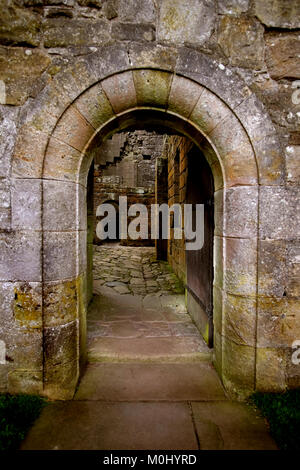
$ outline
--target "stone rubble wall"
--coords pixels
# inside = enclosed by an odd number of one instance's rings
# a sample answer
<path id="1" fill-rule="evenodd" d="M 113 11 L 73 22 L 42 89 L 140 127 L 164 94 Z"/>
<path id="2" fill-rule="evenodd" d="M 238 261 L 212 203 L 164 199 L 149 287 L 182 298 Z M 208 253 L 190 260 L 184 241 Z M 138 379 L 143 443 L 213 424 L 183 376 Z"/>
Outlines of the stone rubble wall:
<path id="1" fill-rule="evenodd" d="M 108 159 L 106 166 L 97 164 L 97 157 L 95 158 L 94 181 L 94 212 L 96 221 L 96 211 L 98 206 L 103 203 L 111 201 L 118 203 L 120 196 L 127 196 L 128 207 L 134 204 L 142 204 L 146 206 L 149 214 L 151 213 L 151 204 L 154 204 L 155 170 L 155 166 L 156 158 L 161 155 L 163 146 L 163 136 L 147 131 L 138 130 L 133 132 L 124 133 L 119 148 L 114 150 L 114 154 L 118 154 L 118 159 L 112 162 Z M 136 240 L 127 239 L 121 241 L 121 245 L 132 246 L 153 246 L 154 244 L 150 237 L 151 229 L 151 221 L 149 216 L 148 221 L 148 228 L 149 238 Z M 104 161 L 107 159 L 107 147 L 106 142 L 99 149 L 99 154 Z M 101 243 L 95 233 L 94 240 L 97 245 Z M 134 217 L 128 217 L 128 225 L 133 218 Z"/>

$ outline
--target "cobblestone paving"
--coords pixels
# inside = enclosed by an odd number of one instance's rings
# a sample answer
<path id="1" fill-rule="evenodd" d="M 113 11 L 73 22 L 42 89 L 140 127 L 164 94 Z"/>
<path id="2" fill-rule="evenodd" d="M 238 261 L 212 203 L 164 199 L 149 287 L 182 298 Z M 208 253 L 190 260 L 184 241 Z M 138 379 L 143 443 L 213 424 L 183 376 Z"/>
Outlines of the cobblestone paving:
<path id="1" fill-rule="evenodd" d="M 102 285 L 113 288 L 115 292 L 121 294 L 146 295 L 150 293 L 161 292 L 161 294 L 179 293 L 184 294 L 184 289 L 177 277 L 171 270 L 167 263 L 155 260 L 155 249 L 152 247 L 128 247 L 117 244 L 107 244 L 100 246 L 94 246 L 94 266 L 93 270 L 94 280 L 98 280 L 97 285 Z"/>

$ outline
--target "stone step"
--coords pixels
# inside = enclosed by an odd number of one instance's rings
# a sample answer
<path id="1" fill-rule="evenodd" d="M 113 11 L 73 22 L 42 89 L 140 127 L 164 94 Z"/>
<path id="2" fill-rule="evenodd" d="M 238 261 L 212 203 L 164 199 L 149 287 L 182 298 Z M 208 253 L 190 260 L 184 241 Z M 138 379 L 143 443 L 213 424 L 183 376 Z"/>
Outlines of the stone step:
<path id="1" fill-rule="evenodd" d="M 202 361 L 212 361 L 212 350 L 209 349 L 202 338 L 193 336 L 175 337 L 159 337 L 153 338 L 149 337 L 135 338 L 114 338 L 102 336 L 90 339 L 88 347 L 88 362 L 137 362 L 141 363 L 146 362 L 157 362 L 161 363 L 172 362 L 176 363 Z"/>
<path id="2" fill-rule="evenodd" d="M 82 378 L 75 396 L 75 400 L 102 401 L 110 402 L 125 401 L 169 401 L 173 402 L 182 401 L 201 401 L 222 400 L 227 399 L 217 373 L 211 364 L 204 362 L 197 363 L 171 364 L 139 364 L 135 363 L 125 364 L 114 363 L 94 364 L 89 364 Z"/>

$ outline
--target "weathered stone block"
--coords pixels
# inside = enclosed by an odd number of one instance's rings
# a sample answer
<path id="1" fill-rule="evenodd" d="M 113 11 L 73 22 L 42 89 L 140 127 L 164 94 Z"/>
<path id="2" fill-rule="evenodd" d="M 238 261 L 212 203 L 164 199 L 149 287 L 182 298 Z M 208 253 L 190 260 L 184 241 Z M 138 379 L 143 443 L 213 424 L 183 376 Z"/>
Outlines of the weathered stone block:
<path id="1" fill-rule="evenodd" d="M 50 282 L 45 284 L 44 293 L 44 310 L 43 315 L 45 327 L 53 327 L 66 324 L 72 322 L 77 319 L 78 303 L 78 281 L 75 279 L 62 282 Z"/>
<path id="2" fill-rule="evenodd" d="M 235 108 L 235 112 L 238 117 L 241 121 L 246 130 L 246 131 L 255 147 L 256 142 L 262 140 L 263 136 L 271 136 L 276 133 L 275 127 L 271 120 L 269 115 L 266 109 L 263 105 L 261 101 L 257 98 L 255 94 L 251 94 L 251 95 Z"/>
<path id="3" fill-rule="evenodd" d="M 214 252 L 213 250 L 214 258 L 214 262 L 213 260 L 214 268 L 214 285 L 221 288 L 223 287 L 223 277 L 224 249 L 223 247 L 224 241 L 223 237 L 215 236 L 214 239 Z"/>
<path id="4" fill-rule="evenodd" d="M 279 33 L 275 34 L 269 34 L 266 38 L 266 62 L 269 73 L 272 78 L 279 78 L 281 79 L 285 77 L 292 78 L 300 78 L 300 65 L 299 61 L 300 49 L 300 41 L 299 34 L 295 33 Z"/>
<path id="5" fill-rule="evenodd" d="M 43 251 L 44 263 L 44 277 L 45 281 L 62 280 L 69 278 L 74 278 L 76 275 L 76 262 L 78 254 L 77 255 L 76 236 L 76 232 L 48 232 L 50 231 L 44 233 L 44 247 Z"/>
<path id="6" fill-rule="evenodd" d="M 27 283 L 15 283 L 14 285 L 13 308 L 14 320 L 17 327 L 23 329 L 41 329 L 43 321 L 42 314 L 42 287 L 40 283 Z"/>
<path id="7" fill-rule="evenodd" d="M 82 184 L 78 184 L 77 187 L 78 192 L 77 196 L 78 200 L 78 206 L 77 211 L 78 211 L 76 219 L 76 225 L 77 229 L 86 231 L 87 229 L 87 190 Z"/>
<path id="8" fill-rule="evenodd" d="M 76 102 L 76 107 L 80 112 L 92 126 L 96 129 L 107 121 L 115 115 L 113 111 L 110 103 L 100 84 L 98 84 L 86 91 Z"/>
<path id="9" fill-rule="evenodd" d="M 79 371 L 78 360 L 70 362 L 52 366 L 45 366 L 44 379 L 44 385 L 43 394 L 47 397 L 54 400 L 70 400 L 73 398 L 75 390 L 79 376 Z"/>
<path id="10" fill-rule="evenodd" d="M 214 60 L 210 59 L 207 55 L 185 47 L 178 48 L 178 56 L 176 66 L 176 71 L 188 78 L 190 78 L 212 91 L 218 96 L 230 107 L 235 108 L 251 95 L 251 91 L 242 79 L 228 67 Z"/>
<path id="11" fill-rule="evenodd" d="M 11 201 L 12 209 L 12 229 L 27 230 L 25 229 L 40 230 L 41 228 L 41 210 L 42 182 L 40 179 L 14 179 L 12 182 Z"/>
<path id="12" fill-rule="evenodd" d="M 43 224 L 44 230 L 62 231 L 63 230 L 75 230 L 79 222 L 77 219 L 77 194 L 80 186 L 75 183 L 65 181 L 43 180 Z"/>
<path id="13" fill-rule="evenodd" d="M 219 162 L 211 164 L 211 168 L 214 180 L 214 185 L 216 192 L 224 187 L 224 183 L 223 172 Z"/>
<path id="14" fill-rule="evenodd" d="M 0 393 L 7 393 L 8 391 L 8 375 L 12 367 L 10 363 L 5 363 L 7 364 L 0 364 Z"/>
<path id="15" fill-rule="evenodd" d="M 43 174 L 45 178 L 55 179 L 65 181 L 67 180 L 77 182 L 79 175 L 78 175 L 80 166 L 81 158 L 81 152 L 73 148 L 68 145 L 58 141 L 54 138 L 50 138 L 44 163 Z"/>
<path id="16" fill-rule="evenodd" d="M 30 281 L 41 281 L 41 265 L 40 261 L 41 243 L 41 233 L 27 230 L 27 231 L 4 233 L 0 233 L 0 279 L 5 281 L 9 280 Z"/>
<path id="17" fill-rule="evenodd" d="M 226 16 L 221 19 L 218 34 L 218 43 L 226 56 L 232 65 L 247 68 L 261 69 L 264 65 L 264 38 L 263 40 L 264 29 L 260 23 L 254 20 L 242 17 L 240 18 Z"/>
<path id="18" fill-rule="evenodd" d="M 208 41 L 212 34 L 216 16 L 215 7 L 214 3 L 204 0 L 162 0 L 160 8 L 158 30 L 158 41 L 176 44 L 189 44 L 195 46 L 201 45 Z"/>
<path id="19" fill-rule="evenodd" d="M 47 327 L 44 331 L 44 358 L 47 368 L 56 366 L 73 361 L 77 359 L 78 328 L 78 322 L 74 321 L 65 325 L 61 325 L 53 327 Z"/>
<path id="20" fill-rule="evenodd" d="M 257 341 L 258 347 L 265 348 L 273 348 L 291 346 L 294 340 L 300 337 L 300 319 L 298 314 L 299 310 L 299 301 L 295 299 L 290 299 L 286 297 L 280 298 L 258 297 L 258 322 Z"/>
<path id="21" fill-rule="evenodd" d="M 48 135 L 38 131 L 31 127 L 25 125 L 20 129 L 14 150 L 12 165 L 12 172 L 13 176 L 23 178 L 41 178 L 42 174 L 43 160 L 49 137 Z"/>
<path id="22" fill-rule="evenodd" d="M 222 237 L 224 234 L 224 192 L 223 190 L 219 190 L 214 192 L 214 234 Z"/>
<path id="23" fill-rule="evenodd" d="M 177 48 L 164 46 L 157 44 L 147 43 L 141 44 L 135 43 L 131 43 L 128 47 L 128 51 L 129 59 L 131 67 L 138 68 L 142 67 L 147 68 L 158 68 L 164 70 L 168 70 L 173 71 L 175 67 L 177 58 Z"/>
<path id="24" fill-rule="evenodd" d="M 40 91 L 37 97 L 33 100 L 28 100 L 22 108 L 20 112 L 20 124 L 26 129 L 32 129 L 33 131 L 38 131 L 45 134 L 51 135 L 52 132 L 64 110 L 71 104 L 71 100 L 66 91 L 68 90 L 62 79 L 59 85 L 55 76 L 42 91 Z M 74 80 L 72 81 L 69 77 L 69 86 L 73 86 Z"/>
<path id="25" fill-rule="evenodd" d="M 10 180 L 6 178 L 1 179 L 0 177 L 0 209 L 8 209 L 11 207 Z"/>
<path id="26" fill-rule="evenodd" d="M 14 108 L 0 105 L 0 177 L 7 177 L 10 172 L 11 156 L 13 151 L 17 133 L 17 122 L 19 110 Z"/>
<path id="27" fill-rule="evenodd" d="M 256 270 L 257 258 L 257 244 L 256 239 L 248 239 L 226 238 L 226 264 L 224 272 L 225 282 L 225 290 L 229 293 L 241 295 L 255 296 L 256 292 L 257 276 Z"/>
<path id="28" fill-rule="evenodd" d="M 11 362 L 16 368 L 28 370 L 42 370 L 43 360 L 43 337 L 41 329 L 12 328 L 12 329 L 6 332 L 6 355 L 8 362 Z"/>
<path id="29" fill-rule="evenodd" d="M 287 281 L 286 276 L 286 245 L 284 241 L 278 240 L 259 240 L 259 247 L 258 274 L 258 291 L 260 295 L 272 296 L 281 298 L 284 295 Z"/>
<path id="30" fill-rule="evenodd" d="M 79 252 L 78 253 L 78 270 L 77 275 L 79 275 L 86 271 L 87 265 L 87 231 L 85 230 L 80 230 L 78 233 Z"/>
<path id="31" fill-rule="evenodd" d="M 277 134 L 275 132 L 274 134 L 265 136 L 258 142 L 253 142 L 256 157 L 258 164 L 259 178 L 260 184 L 271 185 L 275 185 L 283 183 L 285 179 L 284 159 L 284 155 L 282 150 L 280 141 Z"/>
<path id="32" fill-rule="evenodd" d="M 107 19 L 110 20 L 117 17 L 118 16 L 117 7 L 117 1 L 115 0 L 108 0 L 103 7 L 104 9 L 104 13 Z M 102 2 L 101 0 L 97 0 L 95 1 L 99 2 L 100 7 L 102 7 Z"/>
<path id="33" fill-rule="evenodd" d="M 286 147 L 285 152 L 286 161 L 287 181 L 291 183 L 295 183 L 299 184 L 300 182 L 300 148 L 299 144 L 294 146 L 290 146 Z"/>
<path id="34" fill-rule="evenodd" d="M 0 315 L 0 339 L 4 341 L 5 331 L 11 327 L 14 321 L 13 311 L 14 297 L 14 284 L 11 282 L 0 282 L 0 302 L 1 306 Z"/>
<path id="35" fill-rule="evenodd" d="M 237 16 L 247 11 L 248 10 L 250 1 L 248 0 L 218 0 L 218 12 L 219 14 L 223 14 Z"/>
<path id="36" fill-rule="evenodd" d="M 20 393 L 37 394 L 41 394 L 43 389 L 43 376 L 42 371 L 29 369 L 27 370 L 19 369 L 21 370 L 16 369 L 8 373 L 8 389 L 9 393 L 13 394 Z"/>
<path id="37" fill-rule="evenodd" d="M 150 70 L 137 70 L 133 72 L 134 80 L 138 105 L 147 106 L 153 106 L 161 108 L 165 108 L 167 105 L 170 88 L 172 77 L 172 75 L 166 72 Z"/>
<path id="38" fill-rule="evenodd" d="M 223 338 L 221 334 L 215 328 L 214 331 L 214 350 L 213 363 L 219 376 L 222 377 L 222 344 Z"/>
<path id="39" fill-rule="evenodd" d="M 256 338 L 255 340 L 256 330 L 256 299 L 228 294 L 224 294 L 223 331 L 224 336 L 235 343 L 239 345 L 255 346 Z"/>
<path id="40" fill-rule="evenodd" d="M 285 372 L 286 368 L 285 357 L 285 353 L 284 349 L 276 348 L 258 348 L 257 351 L 256 376 L 256 387 L 257 391 L 266 392 L 277 392 L 284 391 L 286 387 Z"/>
<path id="41" fill-rule="evenodd" d="M 253 150 L 249 142 L 248 144 L 244 145 L 239 148 L 228 153 L 223 159 L 224 177 L 227 188 L 241 185 L 244 186 L 251 185 L 255 185 L 258 183 L 257 166 L 254 155 Z"/>
<path id="42" fill-rule="evenodd" d="M 190 117 L 190 118 L 204 133 L 209 134 L 221 121 L 230 116 L 230 111 L 228 107 L 219 99 L 215 95 L 208 91 L 204 90 L 200 98 L 194 108 Z"/>
<path id="43" fill-rule="evenodd" d="M 221 289 L 215 285 L 213 288 L 213 322 L 214 328 L 218 333 L 222 334 L 223 328 L 223 293 L 222 289 Z"/>
<path id="44" fill-rule="evenodd" d="M 291 186 L 286 188 L 278 186 L 266 187 L 261 187 L 260 194 L 260 237 L 263 238 L 277 239 L 284 238 L 296 238 L 299 236 L 300 218 L 298 207 L 299 195 L 299 188 Z"/>
<path id="45" fill-rule="evenodd" d="M 0 208 L 0 230 L 10 230 L 11 226 L 11 209 L 9 208 Z"/>
<path id="46" fill-rule="evenodd" d="M 0 78 L 5 84 L 5 104 L 12 105 L 22 105 L 30 95 L 35 83 L 50 64 L 51 60 L 45 53 L 38 49 L 12 48 L 0 47 Z"/>
<path id="47" fill-rule="evenodd" d="M 75 107 L 71 106 L 67 110 L 62 117 L 58 123 L 53 133 L 53 137 L 63 142 L 80 151 L 82 151 L 86 144 L 93 134 L 95 130 L 84 118 Z"/>
<path id="48" fill-rule="evenodd" d="M 300 27 L 300 6 L 298 0 L 255 0 L 254 5 L 255 9 L 255 13 L 261 22 L 267 26 L 272 27 L 284 28 L 291 29 Z"/>
<path id="49" fill-rule="evenodd" d="M 223 361 L 222 374 L 225 387 L 232 397 L 242 399 L 253 393 L 255 385 L 254 383 L 255 363 L 255 348 L 249 346 L 237 344 L 223 336 L 222 340 L 223 346 Z"/>
<path id="50" fill-rule="evenodd" d="M 119 113 L 131 107 L 136 107 L 136 93 L 133 78 L 132 72 L 127 72 L 125 73 L 117 74 L 102 81 L 102 86 L 104 90 L 110 101 L 112 107 L 115 113 Z"/>
<path id="51" fill-rule="evenodd" d="M 235 151 L 239 149 L 247 155 L 250 160 L 252 154 L 253 156 L 253 152 L 249 142 L 248 136 L 238 120 L 232 113 L 228 113 L 227 117 L 216 125 L 208 134 L 213 143 L 216 147 L 219 152 L 222 159 L 229 154 L 234 154 L 234 150 Z M 226 132 L 224 132 L 224 128 L 226 128 Z M 230 165 L 227 166 L 230 168 Z"/>
<path id="52" fill-rule="evenodd" d="M 276 127 L 280 126 L 291 132 L 300 132 L 300 124 L 298 112 L 299 108 L 296 102 L 294 104 L 294 99 L 297 95 L 298 91 L 294 88 L 297 86 L 297 81 L 287 80 L 278 80 L 267 79 L 260 82 L 258 82 L 255 86 L 258 98 L 264 103 L 273 122 Z"/>
<path id="53" fill-rule="evenodd" d="M 50 18 L 45 21 L 43 25 L 44 45 L 46 48 L 57 47 L 78 46 L 89 45 L 87 46 L 100 45 L 100 46 L 110 42 L 109 27 L 108 23 L 102 20 L 98 20 L 94 21 L 89 19 L 73 19 L 64 17 L 62 18 Z"/>
<path id="54" fill-rule="evenodd" d="M 156 13 L 155 2 L 152 0 L 139 0 L 137 3 L 136 0 L 118 0 L 118 16 L 121 21 L 136 23 L 155 23 L 156 19 Z"/>
<path id="55" fill-rule="evenodd" d="M 288 296 L 300 297 L 300 247 L 299 240 L 294 240 L 287 243 L 287 274 L 286 291 Z"/>
<path id="56" fill-rule="evenodd" d="M 237 237 L 246 238 L 255 237 L 257 233 L 258 217 L 258 187 L 242 186 L 227 189 L 225 193 L 225 208 L 226 212 L 225 231 L 225 235 L 229 237 Z"/>
<path id="57" fill-rule="evenodd" d="M 22 368 L 24 373 L 29 369 L 41 369 L 43 357 L 42 346 L 42 287 L 40 283 L 24 282 L 11 282 L 7 283 L 0 283 L 0 300 L 1 304 L 0 321 L 0 339 L 5 342 L 6 364 L 4 365 L 8 373 L 15 368 Z M 20 388 L 15 392 L 26 392 L 27 388 L 20 384 Z"/>
<path id="58" fill-rule="evenodd" d="M 0 40 L 2 44 L 9 45 L 20 45 L 27 44 L 30 46 L 39 46 L 40 40 L 41 16 L 35 13 L 31 10 L 25 9 L 9 2 L 9 5 L 3 5 L 0 12 Z"/>
<path id="59" fill-rule="evenodd" d="M 112 26 L 112 37 L 117 40 L 124 41 L 155 41 L 155 30 L 152 25 L 142 24 L 120 23 L 114 23 Z"/>
<path id="60" fill-rule="evenodd" d="M 128 52 L 128 44 L 123 45 L 119 43 L 99 48 L 96 52 L 82 58 L 82 67 L 84 66 L 87 72 L 87 81 L 90 76 L 91 81 L 90 86 L 98 81 L 116 73 L 128 70 L 131 64 L 130 64 Z M 81 88 L 82 86 L 82 76 L 77 76 L 79 85 L 81 81 Z M 81 89 L 81 93 L 88 87 L 86 86 Z"/>

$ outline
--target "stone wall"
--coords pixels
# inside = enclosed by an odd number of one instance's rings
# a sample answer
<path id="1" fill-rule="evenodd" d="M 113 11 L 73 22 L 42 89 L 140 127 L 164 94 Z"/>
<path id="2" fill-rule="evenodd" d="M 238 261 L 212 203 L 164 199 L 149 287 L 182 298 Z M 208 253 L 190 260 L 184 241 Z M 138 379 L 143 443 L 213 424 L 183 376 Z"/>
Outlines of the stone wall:
<path id="1" fill-rule="evenodd" d="M 84 355 L 87 268 L 86 263 L 86 177 L 90 163 L 103 139 L 134 126 L 151 122 L 190 137 L 202 149 L 214 175 L 217 205 L 215 262 L 218 267 L 218 283 L 214 308 L 217 330 L 215 345 L 216 366 L 227 389 L 242 396 L 254 390 L 282 390 L 300 385 L 300 366 L 291 362 L 293 341 L 300 339 L 299 296 L 299 153 L 300 143 L 299 48 L 300 8 L 298 0 L 112 0 L 102 1 L 48 0 L 1 0 L 0 23 L 0 339 L 5 344 L 6 360 L 0 366 L 1 390 L 37 392 L 55 398 L 71 397 L 79 375 L 79 366 Z"/>
<path id="2" fill-rule="evenodd" d="M 118 206 L 119 196 L 127 196 L 128 207 L 134 204 L 142 204 L 146 206 L 149 214 L 151 213 L 151 204 L 154 204 L 155 200 L 154 190 L 155 186 L 155 166 L 156 158 L 162 154 L 163 136 L 158 135 L 154 132 L 150 132 L 138 130 L 133 132 L 123 133 L 122 137 L 119 141 L 119 147 L 114 144 L 114 150 L 111 150 L 112 144 L 106 141 L 99 149 L 99 155 L 95 157 L 94 174 L 94 204 L 95 220 L 97 207 L 102 203 L 114 201 Z M 121 245 L 134 246 L 153 246 L 154 244 L 149 235 L 149 239 L 144 239 L 132 240 L 129 238 L 121 240 Z M 148 233 L 151 234 L 151 221 L 149 217 Z M 95 233 L 94 238 L 95 243 L 101 243 Z M 133 217 L 128 217 L 128 225 Z M 94 223 L 96 227 L 97 219 Z"/>

